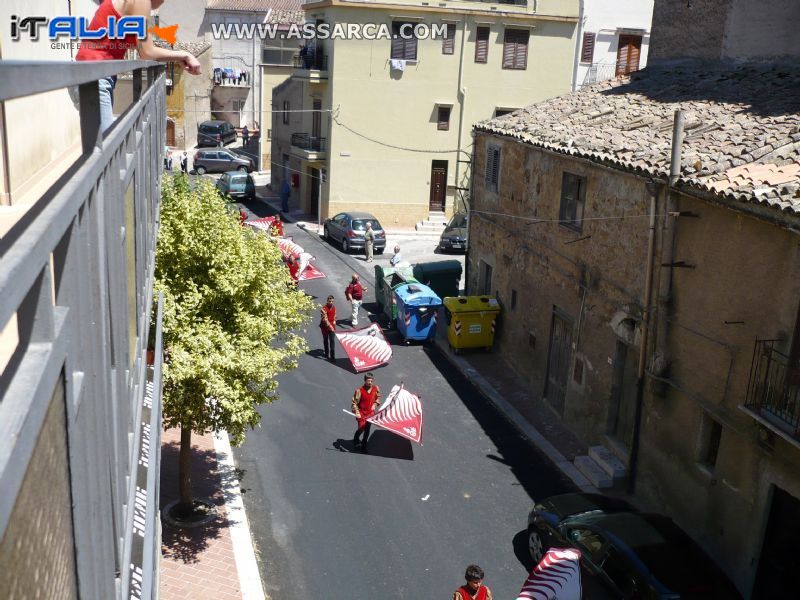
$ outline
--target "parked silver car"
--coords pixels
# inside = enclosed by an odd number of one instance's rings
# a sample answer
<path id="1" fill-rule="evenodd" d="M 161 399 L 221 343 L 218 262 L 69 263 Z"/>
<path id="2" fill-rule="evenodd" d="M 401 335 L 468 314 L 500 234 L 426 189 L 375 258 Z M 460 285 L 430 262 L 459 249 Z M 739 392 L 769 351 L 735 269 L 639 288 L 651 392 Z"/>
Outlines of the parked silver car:
<path id="1" fill-rule="evenodd" d="M 376 254 L 382 254 L 386 246 L 386 235 L 379 222 L 372 214 L 365 212 L 354 211 L 340 213 L 324 222 L 324 236 L 327 241 L 340 243 L 343 251 L 347 253 L 353 250 L 363 250 L 365 246 L 364 234 L 367 222 L 371 222 L 372 228 L 375 233 L 375 239 L 373 247 Z"/>
<path id="2" fill-rule="evenodd" d="M 216 149 L 212 150 L 198 150 L 194 156 L 193 166 L 197 174 L 202 175 L 208 172 L 218 172 L 239 171 L 250 172 L 254 170 L 254 162 L 249 158 L 235 154 L 227 150 L 221 149 Z"/>

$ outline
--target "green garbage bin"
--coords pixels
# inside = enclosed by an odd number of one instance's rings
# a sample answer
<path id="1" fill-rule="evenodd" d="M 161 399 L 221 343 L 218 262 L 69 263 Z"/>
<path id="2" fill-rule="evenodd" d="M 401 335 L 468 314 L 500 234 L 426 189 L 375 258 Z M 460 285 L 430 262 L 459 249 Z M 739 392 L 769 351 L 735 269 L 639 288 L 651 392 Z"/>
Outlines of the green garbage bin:
<path id="1" fill-rule="evenodd" d="M 413 269 L 413 275 L 420 282 L 430 287 L 440 298 L 458 296 L 462 271 L 462 266 L 460 262 L 456 260 L 446 260 L 440 261 L 416 264 Z"/>
<path id="2" fill-rule="evenodd" d="M 497 298 L 486 296 L 468 296 L 464 297 L 448 297 L 443 300 L 448 328 L 448 342 L 455 352 L 459 353 L 464 348 L 474 348 L 478 347 L 490 350 L 493 345 L 497 319 L 501 311 Z"/>
<path id="3" fill-rule="evenodd" d="M 394 327 L 397 314 L 397 310 L 394 295 L 394 290 L 401 285 L 408 283 L 419 283 L 414 277 L 410 265 L 403 265 L 397 268 L 385 267 L 375 265 L 375 294 L 377 302 L 388 319 L 390 328 Z"/>

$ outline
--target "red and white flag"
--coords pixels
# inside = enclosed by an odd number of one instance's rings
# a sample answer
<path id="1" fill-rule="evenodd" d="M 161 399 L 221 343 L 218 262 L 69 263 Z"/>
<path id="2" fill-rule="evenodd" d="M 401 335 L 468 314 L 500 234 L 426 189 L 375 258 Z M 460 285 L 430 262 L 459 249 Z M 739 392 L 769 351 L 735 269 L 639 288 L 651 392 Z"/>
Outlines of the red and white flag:
<path id="1" fill-rule="evenodd" d="M 326 275 L 321 271 L 317 269 L 314 265 L 309 263 L 298 275 L 298 281 L 307 281 L 322 278 L 326 278 Z"/>
<path id="2" fill-rule="evenodd" d="M 284 256 L 292 256 L 296 258 L 304 253 L 304 249 L 289 238 L 280 238 L 276 241 Z"/>
<path id="3" fill-rule="evenodd" d="M 407 391 L 401 386 L 395 385 L 380 410 L 372 416 L 365 420 L 415 442 L 420 443 L 422 430 L 423 418 L 422 406 L 419 397 Z"/>
<path id="4" fill-rule="evenodd" d="M 270 235 L 274 235 L 283 236 L 283 228 L 282 223 L 278 217 L 264 217 L 256 219 L 246 220 L 244 224 L 258 230 L 263 231 Z"/>
<path id="5" fill-rule="evenodd" d="M 580 564 L 581 552 L 574 549 L 551 549 L 544 556 L 539 564 L 534 567 L 524 584 L 517 600 L 581 600 L 582 596 Z"/>
<path id="6" fill-rule="evenodd" d="M 356 372 L 366 371 L 388 362 L 392 355 L 392 350 L 390 345 L 386 340 L 378 324 L 374 323 L 358 330 L 336 331 L 336 337 L 344 348 Z"/>

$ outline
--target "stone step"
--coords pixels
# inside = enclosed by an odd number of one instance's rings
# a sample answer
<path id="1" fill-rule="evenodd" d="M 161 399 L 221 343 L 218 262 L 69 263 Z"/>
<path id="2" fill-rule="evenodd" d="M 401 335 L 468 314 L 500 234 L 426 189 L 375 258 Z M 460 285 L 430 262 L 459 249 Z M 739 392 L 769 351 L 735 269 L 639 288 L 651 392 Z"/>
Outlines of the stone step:
<path id="1" fill-rule="evenodd" d="M 618 458 L 623 465 L 627 467 L 629 458 L 629 450 L 626 445 L 612 436 L 606 435 L 604 445 L 607 448 Z"/>
<path id="2" fill-rule="evenodd" d="M 611 450 L 601 445 L 589 447 L 588 456 L 594 460 L 607 474 L 611 476 L 615 483 L 627 477 L 627 467 L 617 457 Z"/>
<path id="3" fill-rule="evenodd" d="M 418 231 L 434 232 L 441 233 L 445 228 L 445 224 L 440 224 L 423 221 L 415 224 L 415 229 Z"/>
<path id="4" fill-rule="evenodd" d="M 605 489 L 613 486 L 613 479 L 593 459 L 586 455 L 575 457 L 573 462 L 575 466 L 590 482 L 596 489 Z"/>

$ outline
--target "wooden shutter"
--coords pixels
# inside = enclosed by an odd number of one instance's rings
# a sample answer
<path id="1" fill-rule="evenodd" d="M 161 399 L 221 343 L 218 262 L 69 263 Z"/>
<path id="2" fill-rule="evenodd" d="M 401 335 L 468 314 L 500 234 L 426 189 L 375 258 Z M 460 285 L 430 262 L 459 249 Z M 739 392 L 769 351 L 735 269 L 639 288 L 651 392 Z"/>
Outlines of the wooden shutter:
<path id="1" fill-rule="evenodd" d="M 639 66 L 641 42 L 641 36 L 629 35 L 620 35 L 617 57 L 616 76 L 625 75 L 638 70 Z"/>
<path id="2" fill-rule="evenodd" d="M 497 191 L 498 187 L 499 175 L 500 149 L 494 146 L 487 146 L 486 164 L 485 183 L 486 188 L 493 191 Z"/>
<path id="3" fill-rule="evenodd" d="M 406 60 L 416 60 L 417 56 L 417 38 L 403 40 L 404 44 L 404 54 L 403 58 Z"/>
<path id="4" fill-rule="evenodd" d="M 456 27 L 454 23 L 449 23 L 445 25 L 447 26 L 446 36 L 443 40 L 442 47 L 442 54 L 447 55 L 454 55 L 454 42 Z"/>
<path id="5" fill-rule="evenodd" d="M 585 63 L 592 63 L 596 37 L 596 33 L 590 32 L 584 32 L 583 37 L 581 55 L 580 62 Z"/>
<path id="6" fill-rule="evenodd" d="M 451 107 L 447 106 L 438 106 L 437 130 L 449 130 L 449 124 L 451 112 Z"/>
<path id="7" fill-rule="evenodd" d="M 506 29 L 504 33 L 504 39 L 502 69 L 518 69 L 525 70 L 527 63 L 527 57 L 529 34 L 529 30 L 511 29 Z"/>
<path id="8" fill-rule="evenodd" d="M 403 23 L 393 21 L 392 26 L 391 52 L 390 59 L 404 59 L 404 41 L 400 36 L 400 27 Z"/>
<path id="9" fill-rule="evenodd" d="M 490 34 L 490 27 L 478 27 L 476 31 L 476 37 L 475 60 L 476 63 L 487 63 L 488 61 L 489 40 Z"/>

